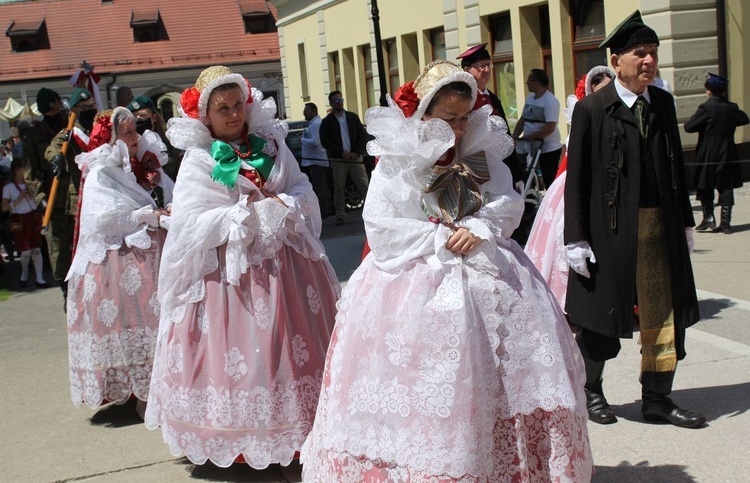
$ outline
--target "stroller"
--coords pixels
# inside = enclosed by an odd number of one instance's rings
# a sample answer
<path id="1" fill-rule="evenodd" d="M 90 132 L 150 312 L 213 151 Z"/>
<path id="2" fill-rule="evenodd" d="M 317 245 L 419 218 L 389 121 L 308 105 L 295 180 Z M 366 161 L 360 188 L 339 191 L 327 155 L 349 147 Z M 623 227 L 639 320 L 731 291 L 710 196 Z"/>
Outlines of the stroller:
<path id="1" fill-rule="evenodd" d="M 545 189 L 539 165 L 539 161 L 543 140 L 528 140 L 520 139 L 516 141 L 516 153 L 523 166 L 525 165 L 526 179 L 522 195 L 524 202 L 524 213 L 520 225 L 515 231 L 512 238 L 518 242 L 521 246 L 525 245 L 534 222 L 535 217 L 543 197 L 543 190 Z"/>

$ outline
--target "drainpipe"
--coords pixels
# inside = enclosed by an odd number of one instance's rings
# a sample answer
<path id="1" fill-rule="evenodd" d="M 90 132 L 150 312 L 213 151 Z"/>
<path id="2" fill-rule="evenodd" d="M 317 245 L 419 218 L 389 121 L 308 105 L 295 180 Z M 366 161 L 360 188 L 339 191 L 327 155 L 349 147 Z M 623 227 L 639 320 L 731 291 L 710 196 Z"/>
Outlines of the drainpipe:
<path id="1" fill-rule="evenodd" d="M 726 77 L 728 77 L 727 61 L 726 18 L 726 0 L 716 0 L 716 7 L 717 37 L 719 75 Z"/>
<path id="2" fill-rule="evenodd" d="M 108 107 L 111 108 L 113 104 L 111 96 L 111 87 L 116 84 L 116 74 L 112 74 L 112 81 L 106 85 L 106 92 L 108 104 Z"/>

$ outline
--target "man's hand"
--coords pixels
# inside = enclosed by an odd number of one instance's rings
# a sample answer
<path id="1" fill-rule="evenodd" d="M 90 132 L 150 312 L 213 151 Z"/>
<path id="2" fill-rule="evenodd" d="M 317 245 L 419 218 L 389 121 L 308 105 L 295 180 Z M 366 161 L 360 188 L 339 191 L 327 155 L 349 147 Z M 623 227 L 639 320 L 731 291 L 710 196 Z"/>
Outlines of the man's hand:
<path id="1" fill-rule="evenodd" d="M 577 273 L 587 278 L 590 278 L 590 273 L 587 265 L 586 258 L 590 259 L 591 263 L 596 263 L 596 259 L 592 250 L 588 242 L 584 241 L 578 242 L 566 245 L 566 255 L 568 259 L 569 266 Z"/>
<path id="2" fill-rule="evenodd" d="M 63 173 L 65 173 L 65 160 L 62 154 L 56 154 L 51 160 L 52 172 L 55 177 L 60 178 L 62 177 Z"/>

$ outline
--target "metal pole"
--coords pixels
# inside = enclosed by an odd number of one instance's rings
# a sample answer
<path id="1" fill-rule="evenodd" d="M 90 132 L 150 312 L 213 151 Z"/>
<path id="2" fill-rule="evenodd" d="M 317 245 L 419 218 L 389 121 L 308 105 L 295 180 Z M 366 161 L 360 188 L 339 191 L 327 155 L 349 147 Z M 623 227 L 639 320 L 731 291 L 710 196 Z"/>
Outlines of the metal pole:
<path id="1" fill-rule="evenodd" d="M 717 0 L 716 5 L 717 36 L 718 50 L 718 60 L 719 74 L 728 78 L 727 59 L 727 44 L 726 35 L 727 31 L 726 22 L 726 7 L 725 0 Z"/>
<path id="2" fill-rule="evenodd" d="M 387 82 L 385 74 L 384 59 L 382 49 L 382 44 L 379 21 L 379 11 L 377 3 L 377 0 L 372 0 L 371 3 L 372 7 L 371 10 L 374 29 L 375 43 L 376 57 L 379 81 L 380 89 L 380 105 L 386 107 L 387 105 L 386 97 L 387 91 Z"/>

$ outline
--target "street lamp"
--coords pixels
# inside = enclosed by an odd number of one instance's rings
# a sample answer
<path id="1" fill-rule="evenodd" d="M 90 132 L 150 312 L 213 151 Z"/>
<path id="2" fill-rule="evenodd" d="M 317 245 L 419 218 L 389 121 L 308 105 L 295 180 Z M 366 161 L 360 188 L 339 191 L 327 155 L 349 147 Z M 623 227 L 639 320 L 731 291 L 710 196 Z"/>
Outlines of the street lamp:
<path id="1" fill-rule="evenodd" d="M 387 83 L 385 73 L 384 61 L 382 49 L 382 44 L 379 21 L 379 11 L 377 3 L 377 0 L 371 0 L 371 10 L 374 29 L 375 43 L 376 57 L 380 89 L 380 106 L 387 107 L 386 95 L 387 93 Z"/>

